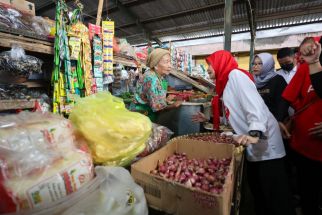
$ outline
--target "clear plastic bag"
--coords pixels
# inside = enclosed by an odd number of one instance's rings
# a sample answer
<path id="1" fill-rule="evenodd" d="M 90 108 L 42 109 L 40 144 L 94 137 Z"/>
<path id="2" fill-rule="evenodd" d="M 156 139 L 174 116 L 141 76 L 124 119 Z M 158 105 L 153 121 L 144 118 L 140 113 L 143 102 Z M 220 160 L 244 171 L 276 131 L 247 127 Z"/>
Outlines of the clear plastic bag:
<path id="1" fill-rule="evenodd" d="M 2 100 L 21 99 L 28 99 L 32 98 L 34 99 L 38 99 L 42 97 L 42 95 L 46 93 L 46 90 L 41 88 L 28 88 L 28 87 L 24 85 L 14 84 L 1 84 L 2 80 L 0 80 L 0 101 Z M 1 102 L 0 105 L 1 107 Z"/>
<path id="2" fill-rule="evenodd" d="M 8 215 L 103 215 L 107 214 L 116 215 L 148 215 L 147 203 L 145 198 L 143 189 L 135 183 L 132 177 L 126 169 L 119 167 L 105 167 L 99 166 L 95 168 L 96 176 L 93 180 L 86 184 L 77 191 L 68 196 L 65 197 L 52 204 L 42 207 L 20 213 L 5 214 Z"/>
<path id="3" fill-rule="evenodd" d="M 8 10 L 7 8 L 7 13 L 6 15 L 9 19 L 11 23 L 11 28 L 22 30 L 24 30 L 28 31 L 32 30 L 30 26 L 27 25 L 23 22 L 27 22 L 29 25 L 29 17 L 23 17 L 21 13 L 15 9 L 9 8 Z"/>
<path id="4" fill-rule="evenodd" d="M 53 30 L 55 27 L 54 21 L 37 16 L 32 16 L 27 14 L 23 14 L 21 13 L 17 10 L 0 4 L 0 25 L 4 26 L 4 27 L 27 31 L 30 32 L 35 33 L 41 36 L 46 36 L 53 33 Z"/>
<path id="5" fill-rule="evenodd" d="M 49 113 L 45 114 L 37 113 L 23 112 L 16 115 L 9 115 L 0 117 L 0 192 L 1 199 L 0 204 L 0 213 L 9 212 L 16 212 L 39 207 L 52 203 L 74 192 L 93 178 L 93 167 L 91 158 L 85 145 L 77 144 L 72 127 L 69 121 L 59 116 Z"/>
<path id="6" fill-rule="evenodd" d="M 98 177 L 104 177 L 105 180 L 101 183 L 99 187 L 92 193 L 87 194 L 82 200 L 78 202 L 63 213 L 61 215 L 101 215 L 105 214 L 122 215 L 148 215 L 148 210 L 146 201 L 143 189 L 135 183 L 129 172 L 126 169 L 118 167 L 97 167 L 96 170 Z"/>
<path id="7" fill-rule="evenodd" d="M 9 27 L 7 28 L 11 27 L 11 23 L 12 24 L 8 16 L 7 15 L 7 8 L 6 8 L 1 5 L 0 6 L 0 25 L 4 26 L 5 27 Z"/>
<path id="8" fill-rule="evenodd" d="M 90 147 L 94 160 L 98 164 L 124 166 L 128 164 L 140 153 L 144 150 L 146 141 L 147 141 L 151 133 L 152 128 L 151 121 L 144 115 L 130 111 L 126 109 L 122 99 L 113 96 L 107 92 L 103 92 L 78 100 L 69 118 L 80 134 L 83 135 Z"/>
<path id="9" fill-rule="evenodd" d="M 139 155 L 138 154 L 138 158 L 141 158 L 146 156 L 152 153 L 157 150 L 166 145 L 166 144 L 170 139 L 173 134 L 174 134 L 171 130 L 166 127 L 153 123 L 153 126 L 152 133 L 146 144 L 146 147 L 144 151 Z"/>
<path id="10" fill-rule="evenodd" d="M 34 31 L 39 35 L 41 35 L 46 36 L 50 34 L 51 28 L 51 27 L 47 21 L 47 20 L 40 16 L 33 16 L 31 22 L 32 20 L 32 24 L 31 25 Z"/>
<path id="11" fill-rule="evenodd" d="M 134 47 L 132 46 L 128 43 L 123 43 L 119 46 L 120 50 L 120 54 L 121 53 L 129 57 L 132 57 L 133 59 L 137 60 L 137 57 Z"/>
<path id="12" fill-rule="evenodd" d="M 16 44 L 13 44 L 10 52 L 10 57 L 14 60 L 18 60 L 27 58 L 26 57 L 26 55 L 24 49 L 20 46 Z"/>
<path id="13" fill-rule="evenodd" d="M 42 73 L 42 69 L 41 69 L 43 62 L 43 61 L 33 56 L 27 55 L 25 55 L 24 50 L 20 47 L 16 45 L 13 45 L 11 50 L 0 53 L 0 76 L 3 75 L 3 76 L 7 75 L 14 76 L 21 76 L 28 77 L 30 74 L 35 73 Z"/>
<path id="14" fill-rule="evenodd" d="M 128 80 L 129 78 L 129 72 L 128 74 L 127 70 L 123 69 L 121 71 L 121 78 L 120 76 L 121 80 Z"/>

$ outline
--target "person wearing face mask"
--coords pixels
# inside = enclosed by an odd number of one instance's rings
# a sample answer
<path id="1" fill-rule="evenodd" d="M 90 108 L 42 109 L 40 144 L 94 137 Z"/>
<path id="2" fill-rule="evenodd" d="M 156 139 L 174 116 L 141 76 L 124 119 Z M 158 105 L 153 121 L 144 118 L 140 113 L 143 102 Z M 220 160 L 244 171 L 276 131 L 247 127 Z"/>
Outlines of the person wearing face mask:
<path id="1" fill-rule="evenodd" d="M 277 71 L 277 74 L 281 75 L 285 80 L 287 83 L 288 85 L 297 71 L 297 67 L 296 64 L 297 64 L 294 52 L 291 48 L 286 47 L 281 49 L 277 52 L 277 59 L 281 67 L 281 69 Z"/>
<path id="2" fill-rule="evenodd" d="M 147 66 L 151 69 L 146 71 L 139 81 L 138 81 L 136 90 L 134 94 L 134 100 L 129 108 L 133 111 L 141 112 L 146 115 L 150 118 L 152 122 L 155 122 L 157 118 L 157 113 L 163 110 L 165 110 L 179 107 L 182 102 L 178 101 L 170 105 L 167 104 L 171 98 L 167 98 L 167 82 L 164 77 L 169 74 L 172 68 L 171 61 L 170 52 L 164 49 L 159 48 L 152 51 L 149 55 L 147 61 Z"/>

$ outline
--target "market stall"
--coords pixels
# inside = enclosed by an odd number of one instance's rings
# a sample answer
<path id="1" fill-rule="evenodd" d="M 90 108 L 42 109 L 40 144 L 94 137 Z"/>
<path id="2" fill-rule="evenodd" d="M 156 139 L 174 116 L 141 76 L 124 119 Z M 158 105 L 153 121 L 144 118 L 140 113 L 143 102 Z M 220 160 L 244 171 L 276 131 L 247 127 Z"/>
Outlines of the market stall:
<path id="1" fill-rule="evenodd" d="M 175 80 L 169 80 L 168 95 L 185 102 L 178 111 L 160 117 L 160 124 L 155 124 L 142 114 L 129 111 L 126 104 L 131 103 L 138 78 L 146 68 L 145 64 L 148 50 L 137 50 L 124 40 L 114 39 L 114 21 L 104 21 L 96 25 L 85 25 L 81 18 L 83 5 L 77 1 L 73 10 L 64 0 L 57 1 L 54 21 L 17 11 L 13 5 L 1 4 L 1 14 L 8 18 L 0 20 L 6 27 L 0 29 L 1 45 L 4 49 L 0 56 L 1 75 L 0 96 L 0 141 L 1 167 L 0 184 L 0 214 L 73 214 L 77 212 L 88 214 L 106 213 L 119 214 L 127 214 L 131 211 L 141 215 L 148 214 L 148 207 L 155 207 L 150 200 L 146 201 L 149 189 L 136 178 L 136 166 L 140 165 L 141 159 L 150 155 L 156 157 L 155 151 L 174 145 L 175 140 L 169 141 L 172 135 L 180 135 L 200 132 L 202 129 L 199 123 L 189 127 L 191 116 L 197 111 L 210 112 L 211 89 L 178 70 L 190 70 L 191 56 L 182 52 L 175 52 L 178 71 L 173 71 L 172 76 Z M 228 146 L 230 152 L 224 155 L 226 160 L 220 186 L 210 192 L 212 184 L 209 188 L 197 191 L 216 199 L 215 195 L 225 195 L 225 204 L 216 210 L 210 207 L 209 214 L 217 210 L 229 214 L 233 193 L 233 181 L 229 181 L 235 174 L 234 145 Z M 156 177 L 166 182 L 167 178 L 162 178 L 154 173 L 160 166 L 154 166 L 149 172 L 149 177 Z M 205 159 L 209 156 L 213 157 L 213 162 L 221 162 L 222 155 L 214 153 L 200 158 Z M 117 207 L 111 206 L 126 201 L 128 207 Z M 131 164 L 136 163 L 132 169 L 132 176 L 123 167 L 130 168 Z M 183 149 L 181 159 L 188 159 L 184 154 L 192 149 Z M 22 110 L 29 111 L 16 114 L 11 114 Z M 183 167 L 176 175 L 183 174 Z M 122 178 L 122 180 L 114 180 L 110 178 Z M 200 198 L 200 205 L 205 203 Z M 184 184 L 188 181 L 180 181 Z M 126 191 L 124 195 L 122 189 Z"/>

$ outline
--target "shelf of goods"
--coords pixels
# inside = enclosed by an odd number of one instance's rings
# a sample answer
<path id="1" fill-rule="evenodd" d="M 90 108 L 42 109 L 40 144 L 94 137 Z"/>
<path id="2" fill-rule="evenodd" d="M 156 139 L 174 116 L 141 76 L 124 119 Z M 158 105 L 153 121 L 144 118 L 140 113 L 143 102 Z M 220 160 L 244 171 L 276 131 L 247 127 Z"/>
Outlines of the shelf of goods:
<path id="1" fill-rule="evenodd" d="M 136 68 L 137 66 L 136 61 L 132 59 L 128 59 L 128 58 L 116 55 L 114 55 L 114 64 L 118 64 L 117 63 L 124 65 L 123 66 L 135 67 Z"/>
<path id="2" fill-rule="evenodd" d="M 36 99 L 29 99 L 31 100 L 23 99 L 16 99 L 12 100 L 0 100 L 0 111 L 12 110 L 19 109 L 27 109 L 34 108 L 35 106 Z"/>
<path id="3" fill-rule="evenodd" d="M 215 88 L 215 84 L 206 79 L 202 78 L 204 77 L 196 76 L 187 76 L 193 79 L 195 79 L 199 82 L 205 84 L 205 85 L 210 87 Z"/>
<path id="4" fill-rule="evenodd" d="M 54 54 L 54 46 L 53 42 L 38 39 L 30 38 L 23 36 L 14 35 L 10 33 L 8 33 L 0 32 L 0 47 L 2 47 L 11 48 L 12 44 L 16 44 L 21 46 L 24 50 L 29 51 L 41 53 L 50 54 Z"/>
<path id="5" fill-rule="evenodd" d="M 181 80 L 186 82 L 192 85 L 198 89 L 206 93 L 210 93 L 210 92 L 209 88 L 206 87 L 200 84 L 196 81 L 192 79 L 186 75 L 184 73 L 172 70 L 170 73 L 172 75 L 180 79 Z"/>

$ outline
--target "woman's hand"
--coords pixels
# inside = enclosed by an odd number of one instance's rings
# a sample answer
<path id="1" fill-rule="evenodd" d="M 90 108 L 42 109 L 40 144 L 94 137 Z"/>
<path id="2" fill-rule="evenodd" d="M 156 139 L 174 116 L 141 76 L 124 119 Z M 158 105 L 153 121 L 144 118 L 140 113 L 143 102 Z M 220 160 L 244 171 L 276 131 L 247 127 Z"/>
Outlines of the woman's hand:
<path id="1" fill-rule="evenodd" d="M 181 106 L 183 102 L 184 101 L 177 101 L 173 104 L 174 108 L 177 108 Z"/>
<path id="2" fill-rule="evenodd" d="M 319 137 L 321 138 L 322 136 L 322 122 L 318 123 L 315 123 L 315 127 L 314 127 L 310 129 L 309 130 L 309 134 L 314 136 Z"/>
<path id="3" fill-rule="evenodd" d="M 302 45 L 300 48 L 301 55 L 305 61 L 309 64 L 311 64 L 319 62 L 319 58 L 321 53 L 321 45 L 319 42 L 313 41 L 308 41 L 303 44 Z"/>
<path id="4" fill-rule="evenodd" d="M 284 139 L 290 139 L 291 135 L 287 128 L 284 124 L 285 123 L 279 122 L 279 125 L 282 136 Z"/>
<path id="5" fill-rule="evenodd" d="M 259 140 L 259 137 L 254 137 L 247 135 L 240 135 L 236 136 L 233 136 L 233 139 L 240 145 L 249 146 L 247 145 L 253 144 L 257 144 Z"/>
<path id="6" fill-rule="evenodd" d="M 192 122 L 200 122 L 198 123 L 203 122 L 207 122 L 208 120 L 203 113 L 199 112 L 198 113 L 192 116 Z"/>
<path id="7" fill-rule="evenodd" d="M 167 103 L 171 103 L 175 101 L 173 101 L 176 97 L 176 96 L 172 94 L 171 94 L 166 98 L 167 102 Z"/>

